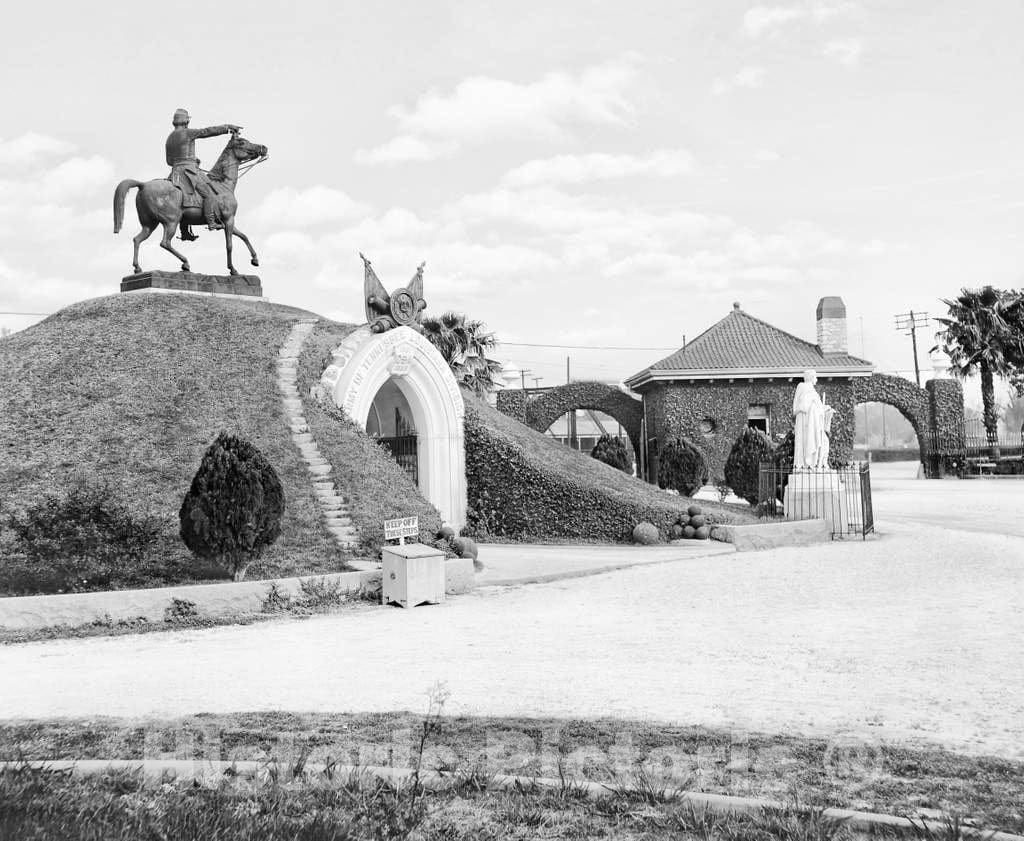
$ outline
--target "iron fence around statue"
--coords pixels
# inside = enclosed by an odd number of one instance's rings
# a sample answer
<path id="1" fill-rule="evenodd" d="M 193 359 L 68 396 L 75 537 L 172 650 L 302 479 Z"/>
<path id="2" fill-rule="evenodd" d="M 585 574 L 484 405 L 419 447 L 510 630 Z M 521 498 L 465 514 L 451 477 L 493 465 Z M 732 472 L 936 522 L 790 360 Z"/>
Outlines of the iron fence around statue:
<path id="1" fill-rule="evenodd" d="M 783 520 L 824 519 L 830 526 L 833 539 L 857 536 L 864 538 L 874 530 L 870 467 L 868 463 L 857 462 L 835 469 L 801 470 L 799 492 L 786 493 L 793 474 L 792 465 L 761 462 L 759 470 L 759 512 L 762 517 Z"/>

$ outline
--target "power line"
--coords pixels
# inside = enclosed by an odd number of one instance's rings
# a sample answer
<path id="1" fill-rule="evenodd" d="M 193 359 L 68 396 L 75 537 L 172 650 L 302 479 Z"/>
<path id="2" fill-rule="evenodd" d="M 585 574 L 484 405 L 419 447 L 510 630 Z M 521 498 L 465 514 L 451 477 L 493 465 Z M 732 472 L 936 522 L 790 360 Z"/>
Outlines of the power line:
<path id="1" fill-rule="evenodd" d="M 40 316 L 48 316 L 53 313 L 26 312 L 0 311 L 0 315 Z"/>
<path id="2" fill-rule="evenodd" d="M 621 351 L 665 351 L 678 350 L 678 347 L 636 347 L 614 346 L 596 346 L 553 344 L 529 343 L 505 342 L 499 340 L 499 345 L 521 347 L 551 348 L 568 349 L 602 350 Z"/>

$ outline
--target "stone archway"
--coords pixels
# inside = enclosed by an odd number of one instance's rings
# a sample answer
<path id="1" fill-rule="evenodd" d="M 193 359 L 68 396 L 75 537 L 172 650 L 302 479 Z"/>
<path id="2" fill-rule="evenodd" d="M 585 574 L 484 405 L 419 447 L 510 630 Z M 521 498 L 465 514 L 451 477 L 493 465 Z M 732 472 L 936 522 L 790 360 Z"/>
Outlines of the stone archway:
<path id="1" fill-rule="evenodd" d="M 393 383 L 407 401 L 418 436 L 418 484 L 425 498 L 437 508 L 443 519 L 458 528 L 464 525 L 467 506 L 464 437 L 464 404 L 460 390 L 448 364 L 429 341 L 410 327 L 402 326 L 376 335 L 366 325 L 355 331 L 333 352 L 333 363 L 322 373 L 321 382 L 337 405 L 356 423 L 365 429 L 376 395 L 386 383 Z"/>
<path id="2" fill-rule="evenodd" d="M 917 437 L 921 461 L 926 462 L 928 450 L 928 438 L 931 428 L 928 392 L 903 378 L 884 374 L 873 374 L 870 376 L 853 380 L 853 399 L 854 405 L 871 402 L 883 403 L 895 407 L 911 424 Z"/>
<path id="3" fill-rule="evenodd" d="M 615 387 L 595 381 L 582 381 L 552 388 L 526 403 L 526 424 L 543 433 L 561 416 L 575 409 L 589 409 L 604 412 L 619 422 L 626 431 L 633 447 L 636 463 L 640 465 L 640 451 L 643 410 L 641 401 L 632 398 Z"/>
<path id="4" fill-rule="evenodd" d="M 965 451 L 964 415 L 962 386 L 957 380 L 932 379 L 922 388 L 904 378 L 883 374 L 873 374 L 869 377 L 853 379 L 853 403 L 877 402 L 891 405 L 898 409 L 913 427 L 918 440 L 921 461 L 928 469 L 928 475 L 937 476 L 945 472 L 944 462 L 962 458 Z"/>

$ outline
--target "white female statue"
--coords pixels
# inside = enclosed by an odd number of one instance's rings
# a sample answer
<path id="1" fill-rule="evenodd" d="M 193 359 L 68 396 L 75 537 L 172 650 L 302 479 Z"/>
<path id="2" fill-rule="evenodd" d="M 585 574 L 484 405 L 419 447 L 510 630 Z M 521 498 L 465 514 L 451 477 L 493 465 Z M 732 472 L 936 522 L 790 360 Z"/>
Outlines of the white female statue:
<path id="1" fill-rule="evenodd" d="M 793 470 L 810 468 L 814 469 L 827 466 L 829 448 L 828 433 L 832 412 L 828 412 L 815 387 L 817 379 L 815 370 L 806 370 L 804 374 L 804 381 L 798 385 L 793 404 L 795 440 Z"/>

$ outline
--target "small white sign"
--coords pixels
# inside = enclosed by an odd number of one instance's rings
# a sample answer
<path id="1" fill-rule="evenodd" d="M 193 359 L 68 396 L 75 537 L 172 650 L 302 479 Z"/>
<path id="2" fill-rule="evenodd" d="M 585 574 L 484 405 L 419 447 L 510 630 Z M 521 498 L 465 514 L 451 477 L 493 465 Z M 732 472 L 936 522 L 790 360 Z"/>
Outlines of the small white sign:
<path id="1" fill-rule="evenodd" d="M 385 540 L 399 539 L 403 544 L 406 537 L 417 537 L 419 533 L 418 516 L 415 516 L 384 521 Z"/>

